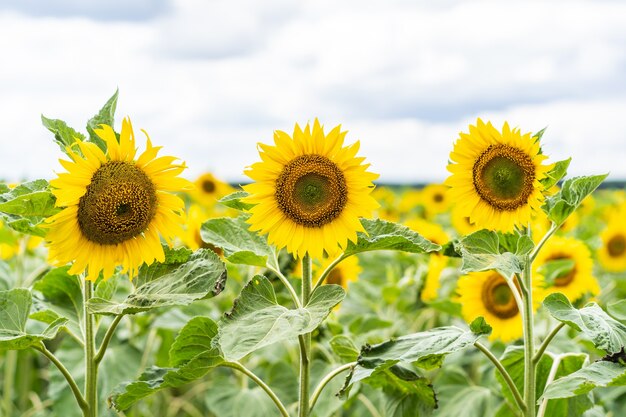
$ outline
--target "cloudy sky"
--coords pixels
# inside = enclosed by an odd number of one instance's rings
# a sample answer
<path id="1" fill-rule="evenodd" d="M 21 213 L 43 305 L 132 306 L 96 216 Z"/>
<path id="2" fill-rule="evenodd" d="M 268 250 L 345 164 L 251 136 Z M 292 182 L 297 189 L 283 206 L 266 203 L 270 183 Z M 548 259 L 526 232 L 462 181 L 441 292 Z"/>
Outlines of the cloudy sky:
<path id="1" fill-rule="evenodd" d="M 189 179 L 207 170 L 232 182 L 243 180 L 242 169 L 257 160 L 256 142 L 271 142 L 274 129 L 292 131 L 294 122 L 304 124 L 317 116 L 328 129 L 340 123 L 349 131 L 348 140 L 361 140 L 361 151 L 384 182 L 442 181 L 446 176 L 445 168 L 454 139 L 478 117 L 490 120 L 499 128 L 505 120 L 527 132 L 548 126 L 543 149 L 554 161 L 572 155 L 572 174 L 588 174 L 610 171 L 612 179 L 626 179 L 626 3 L 618 1 L 461 1 L 267 0 L 261 1 L 221 0 L 3 0 L 0 4 L 0 178 L 52 178 L 61 154 L 40 121 L 40 115 L 63 119 L 79 130 L 119 86 L 118 124 L 128 114 L 136 127 L 148 130 L 154 143 L 165 145 L 165 152 L 187 160 Z"/>

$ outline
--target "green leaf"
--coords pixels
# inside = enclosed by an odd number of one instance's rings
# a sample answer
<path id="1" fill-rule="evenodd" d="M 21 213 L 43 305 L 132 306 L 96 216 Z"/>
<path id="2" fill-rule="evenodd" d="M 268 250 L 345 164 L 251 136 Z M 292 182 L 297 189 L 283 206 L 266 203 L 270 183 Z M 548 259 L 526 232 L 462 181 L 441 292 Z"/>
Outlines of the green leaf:
<path id="1" fill-rule="evenodd" d="M 361 219 L 361 223 L 365 229 L 365 233 L 359 232 L 357 236 L 357 240 L 356 244 L 350 241 L 344 253 L 347 256 L 368 251 L 379 250 L 394 250 L 412 253 L 422 253 L 440 251 L 442 247 L 430 241 L 403 225 L 379 219 L 375 220 Z"/>
<path id="2" fill-rule="evenodd" d="M 213 251 L 206 249 L 200 249 L 192 253 L 188 249 L 171 250 L 166 248 L 166 258 L 164 263 L 155 263 L 149 266 L 143 265 L 139 270 L 135 290 L 119 303 L 102 298 L 92 298 L 88 303 L 88 308 L 91 312 L 101 314 L 132 314 L 157 308 L 169 306 L 189 304 L 196 300 L 211 297 L 219 294 L 224 288 L 226 277 L 226 267 Z"/>
<path id="3" fill-rule="evenodd" d="M 38 281 L 33 286 L 34 290 L 40 293 L 40 297 L 35 297 L 34 302 L 38 312 L 31 314 L 31 318 L 49 323 L 58 317 L 62 317 L 68 320 L 68 327 L 76 337 L 80 338 L 82 334 L 81 327 L 83 320 L 83 298 L 80 280 L 78 276 L 68 274 L 69 266 L 54 268 L 47 273 Z"/>
<path id="4" fill-rule="evenodd" d="M 533 137 L 536 141 L 540 141 L 542 137 L 547 129 L 547 126 L 546 126 L 533 135 Z"/>
<path id="5" fill-rule="evenodd" d="M 42 124 L 51 132 L 54 134 L 55 141 L 60 147 L 63 152 L 67 153 L 66 147 L 71 146 L 78 140 L 84 140 L 85 136 L 81 133 L 68 126 L 64 121 L 57 119 L 49 119 L 42 115 L 41 116 Z"/>
<path id="6" fill-rule="evenodd" d="M 413 363 L 417 366 L 426 369 L 440 367 L 445 356 L 471 346 L 483 335 L 490 334 L 491 328 L 484 324 L 482 317 L 475 320 L 472 324 L 472 328 L 478 331 L 477 333 L 451 326 L 437 328 L 396 338 L 380 344 L 372 346 L 366 345 L 362 350 L 358 362 L 359 366 L 369 369 L 387 368 L 400 362 Z"/>
<path id="7" fill-rule="evenodd" d="M 201 226 L 201 236 L 202 240 L 215 246 L 223 249 L 226 259 L 232 263 L 268 267 L 279 271 L 279 268 L 276 253 L 274 248 L 268 245 L 266 237 L 248 230 L 249 226 L 245 221 L 246 216 L 241 216 L 235 219 L 231 218 L 224 218 L 210 219 Z"/>
<path id="8" fill-rule="evenodd" d="M 524 259 L 535 248 L 531 238 L 525 235 L 514 234 L 506 235 L 484 229 L 473 233 L 461 239 L 456 246 L 457 251 L 461 253 L 462 257 L 462 262 L 461 271 L 464 273 L 478 271 L 496 270 L 504 277 L 511 280 L 513 275 L 522 273 L 524 266 Z"/>
<path id="9" fill-rule="evenodd" d="M 254 204 L 247 203 L 242 200 L 246 198 L 245 197 L 249 196 L 249 193 L 242 191 L 236 191 L 218 200 L 220 203 L 230 208 L 242 211 L 247 211 L 254 207 Z"/>
<path id="10" fill-rule="evenodd" d="M 32 303 L 31 292 L 23 288 L 18 288 L 7 291 L 0 291 L 0 351 L 5 349 L 14 350 L 18 350 L 25 349 L 38 344 L 43 340 L 48 339 L 53 339 L 61 327 L 65 325 L 68 319 L 60 318 L 50 323 L 48 327 L 37 333 L 37 329 L 27 329 L 27 321 Z"/>
<path id="11" fill-rule="evenodd" d="M 482 417 L 490 415 L 493 399 L 493 393 L 489 388 L 478 386 L 443 386 L 453 392 L 453 395 L 445 401 L 441 400 L 441 393 L 438 389 L 438 397 L 440 398 L 442 405 L 437 412 L 437 417 Z"/>
<path id="12" fill-rule="evenodd" d="M 170 362 L 171 368 L 162 368 L 154 366 L 144 371 L 136 381 L 122 383 L 111 393 L 110 402 L 116 410 L 125 410 L 141 399 L 163 389 L 171 387 L 179 387 L 202 377 L 211 369 L 225 363 L 218 349 L 212 345 L 218 330 L 217 324 L 207 317 L 195 317 L 187 323 L 179 333 L 170 350 Z"/>
<path id="13" fill-rule="evenodd" d="M 46 217 L 55 214 L 61 210 L 55 206 L 56 199 L 49 190 L 49 186 L 47 180 L 36 180 L 21 184 L 8 192 L 0 195 L 0 211 L 12 215 L 35 217 L 33 216 Z"/>
<path id="14" fill-rule="evenodd" d="M 342 361 L 347 362 L 352 362 L 356 361 L 359 355 L 359 350 L 354 344 L 351 339 L 344 335 L 337 335 L 332 338 L 329 343 L 332 350 Z"/>
<path id="15" fill-rule="evenodd" d="M 102 151 L 106 152 L 106 143 L 93 131 L 96 129 L 102 124 L 113 127 L 114 123 L 114 116 L 117 104 L 119 89 L 117 89 L 113 96 L 109 99 L 96 115 L 93 116 L 87 123 L 86 128 L 89 134 L 89 141 L 95 143 Z"/>
<path id="16" fill-rule="evenodd" d="M 548 214 L 548 218 L 558 226 L 564 223 L 568 216 L 577 209 L 584 199 L 594 191 L 604 180 L 608 174 L 602 175 L 586 176 L 569 179 L 564 182 L 560 191 L 553 196 L 547 198 L 545 203 L 542 208 Z"/>
<path id="17" fill-rule="evenodd" d="M 204 406 L 210 411 L 206 415 L 224 417 L 274 417 L 280 415 L 274 404 L 263 390 L 257 386 L 251 387 L 233 383 L 233 379 L 223 375 L 218 375 L 213 381 L 212 386 L 203 393 L 204 397 Z"/>
<path id="18" fill-rule="evenodd" d="M 621 321 L 626 321 L 626 300 L 618 300 L 607 305 L 607 310 L 610 315 L 617 319 Z"/>
<path id="19" fill-rule="evenodd" d="M 289 309 L 278 304 L 274 290 L 271 283 L 267 278 L 257 275 L 251 279 L 242 291 L 233 308 L 220 322 L 220 331 L 218 342 L 226 359 L 230 361 L 237 360 L 256 350 L 282 340 L 293 338 L 312 331 L 317 328 L 330 312 L 345 296 L 345 292 L 339 285 L 325 285 L 318 288 L 313 292 L 309 302 L 305 307 L 297 309 Z"/>
<path id="20" fill-rule="evenodd" d="M 544 277 L 544 281 L 546 286 L 553 286 L 555 282 L 558 278 L 564 277 L 571 273 L 574 268 L 576 264 L 573 259 L 557 259 L 548 261 L 543 264 L 538 268 L 538 272 Z"/>
<path id="21" fill-rule="evenodd" d="M 385 416 L 390 417 L 422 417 L 432 415 L 433 410 L 437 407 L 437 399 L 431 384 L 423 378 L 413 382 L 414 389 L 410 392 L 405 392 L 393 390 L 385 390 L 386 397 L 385 410 Z"/>
<path id="22" fill-rule="evenodd" d="M 568 160 L 557 161 L 554 165 L 552 169 L 547 173 L 547 176 L 540 181 L 544 189 L 549 189 L 558 183 L 567 174 L 567 170 L 571 162 L 571 158 L 566 159 Z"/>
<path id="23" fill-rule="evenodd" d="M 546 388 L 543 397 L 548 399 L 567 398 L 586 393 L 597 387 L 620 386 L 626 385 L 626 367 L 620 364 L 606 361 L 597 361 L 575 372 L 556 380 Z"/>
<path id="24" fill-rule="evenodd" d="M 615 320 L 606 313 L 595 303 L 590 303 L 580 309 L 575 309 L 564 294 L 556 293 L 548 296 L 544 301 L 544 305 L 554 318 L 566 324 L 589 337 L 597 348 L 605 350 L 610 353 L 615 353 L 620 351 L 626 344 L 626 326 Z"/>

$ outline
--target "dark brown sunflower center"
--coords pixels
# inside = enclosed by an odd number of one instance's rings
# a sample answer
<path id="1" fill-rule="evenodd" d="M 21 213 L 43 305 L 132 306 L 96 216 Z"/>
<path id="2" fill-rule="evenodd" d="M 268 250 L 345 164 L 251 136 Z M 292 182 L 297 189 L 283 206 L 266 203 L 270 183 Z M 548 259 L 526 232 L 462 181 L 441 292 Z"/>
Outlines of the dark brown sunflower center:
<path id="1" fill-rule="evenodd" d="M 435 193 L 433 197 L 434 202 L 439 203 L 443 202 L 444 200 L 444 195 L 440 193 Z"/>
<path id="2" fill-rule="evenodd" d="M 289 162 L 283 169 L 276 181 L 276 189 L 275 196 L 279 207 L 284 214 L 295 223 L 309 227 L 320 227 L 332 221 L 340 215 L 347 202 L 347 186 L 344 175 L 337 165 L 328 158 L 318 155 L 302 155 Z"/>
<path id="3" fill-rule="evenodd" d="M 333 284 L 343 286 L 343 276 L 341 272 L 338 268 L 336 268 L 331 271 L 325 281 L 329 284 Z"/>
<path id="4" fill-rule="evenodd" d="M 82 233 L 88 240 L 105 245 L 111 245 L 120 243 L 139 235 L 145 230 L 155 215 L 157 204 L 157 196 L 154 184 L 146 174 L 132 163 L 121 161 L 110 161 L 101 166 L 93 175 L 85 193 L 80 199 L 78 207 L 78 223 Z"/>
<path id="5" fill-rule="evenodd" d="M 493 274 L 484 282 L 482 289 L 481 298 L 484 305 L 489 312 L 502 319 L 505 319 L 513 317 L 519 313 L 517 304 L 513 295 L 505 279 L 500 274 Z"/>
<path id="6" fill-rule="evenodd" d="M 626 237 L 623 235 L 616 235 L 611 238 L 607 243 L 607 251 L 611 257 L 619 257 L 623 255 L 626 251 Z"/>
<path id="7" fill-rule="evenodd" d="M 205 193 L 210 194 L 214 192 L 216 188 L 214 181 L 210 180 L 204 180 L 202 183 L 202 189 Z"/>
<path id="8" fill-rule="evenodd" d="M 554 283 L 554 287 L 563 287 L 569 285 L 574 279 L 576 275 L 577 270 L 575 262 L 573 268 L 566 274 L 564 274 L 555 278 Z M 546 260 L 547 262 L 551 261 L 568 260 L 572 258 L 568 256 L 563 254 L 557 254 L 550 257 Z"/>
<path id="9" fill-rule="evenodd" d="M 533 191 L 533 185 L 535 178 L 535 166 L 530 156 L 520 149 L 503 144 L 489 146 L 477 159 L 473 167 L 473 181 L 474 187 L 479 196 L 491 206 L 498 210 L 505 211 L 512 211 L 525 205 Z"/>

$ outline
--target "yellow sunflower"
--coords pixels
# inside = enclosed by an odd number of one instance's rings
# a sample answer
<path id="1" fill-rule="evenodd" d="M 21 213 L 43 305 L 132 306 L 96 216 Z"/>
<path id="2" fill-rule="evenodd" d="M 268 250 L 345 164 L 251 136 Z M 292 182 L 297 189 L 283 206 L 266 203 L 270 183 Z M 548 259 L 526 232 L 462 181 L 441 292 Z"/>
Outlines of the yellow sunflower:
<path id="1" fill-rule="evenodd" d="M 209 207 L 215 205 L 219 199 L 235 191 L 229 184 L 218 179 L 212 173 L 204 173 L 197 178 L 194 183 L 195 187 L 192 193 L 192 197 L 199 203 Z"/>
<path id="2" fill-rule="evenodd" d="M 424 205 L 425 209 L 429 216 L 445 212 L 449 209 L 450 202 L 447 194 L 448 188 L 446 185 L 438 184 L 429 184 L 422 189 L 421 194 L 421 203 Z"/>
<path id="3" fill-rule="evenodd" d="M 326 135 L 316 118 L 313 127 L 307 124 L 303 131 L 296 123 L 293 138 L 283 131 L 276 131 L 274 135 L 275 147 L 259 143 L 261 162 L 254 163 L 244 173 L 256 182 L 243 187 L 250 195 L 245 199 L 254 205 L 250 210 L 250 230 L 268 234 L 268 242 L 281 248 L 286 246 L 289 252 L 301 257 L 307 253 L 314 258 L 321 259 L 324 251 L 330 255 L 347 246 L 348 240 L 356 242 L 358 232 L 363 230 L 359 217 L 369 216 L 378 205 L 370 194 L 374 186 L 372 182 L 379 175 L 366 171 L 370 164 L 363 164 L 364 158 L 356 156 L 359 148 L 359 142 L 343 147 L 346 132 L 340 132 L 340 126 L 335 127 Z"/>
<path id="4" fill-rule="evenodd" d="M 447 243 L 450 239 L 449 235 L 445 231 L 439 224 L 431 222 L 421 218 L 414 218 L 409 220 L 405 221 L 405 226 L 414 231 L 418 233 L 430 241 L 439 245 L 443 245 Z"/>
<path id="5" fill-rule="evenodd" d="M 543 200 L 541 181 L 551 167 L 541 164 L 548 158 L 541 151 L 539 141 L 528 133 L 522 135 L 519 129 L 510 129 L 506 122 L 501 132 L 495 129 L 490 122 L 486 124 L 478 118 L 476 126 L 470 125 L 468 134 L 460 132 L 460 138 L 455 144 L 450 156 L 451 162 L 447 168 L 452 174 L 444 183 L 450 187 L 449 197 L 464 210 L 478 227 L 507 232 L 512 231 L 515 225 L 525 225 L 530 221 L 532 212 L 539 209 Z"/>
<path id="6" fill-rule="evenodd" d="M 473 223 L 467 213 L 461 208 L 456 204 L 451 211 L 451 221 L 452 225 L 459 235 L 464 236 L 468 235 L 480 229 Z"/>
<path id="7" fill-rule="evenodd" d="M 473 272 L 460 277 L 457 286 L 458 297 L 456 301 L 461 304 L 463 318 L 469 323 L 478 317 L 483 317 L 493 330 L 489 338 L 491 340 L 500 340 L 505 343 L 522 337 L 523 333 L 523 326 L 521 314 L 513 294 L 504 277 L 495 271 L 487 271 L 485 272 Z M 533 295 L 539 291 L 541 280 L 540 276 L 534 276 L 533 281 Z M 535 310 L 541 301 L 539 296 L 532 298 Z"/>
<path id="8" fill-rule="evenodd" d="M 622 221 L 616 219 L 608 224 L 607 228 L 601 233 L 602 245 L 598 250 L 597 254 L 599 262 L 607 271 L 616 272 L 626 271 L 626 224 Z"/>
<path id="9" fill-rule="evenodd" d="M 438 297 L 438 293 L 440 286 L 440 278 L 441 274 L 448 264 L 448 258 L 442 255 L 437 254 L 433 254 L 429 256 L 428 270 L 424 278 L 424 282 L 420 296 L 423 301 L 427 302 L 436 300 Z"/>
<path id="10" fill-rule="evenodd" d="M 192 183 L 177 176 L 186 168 L 185 163 L 173 164 L 177 158 L 170 156 L 156 157 L 161 147 L 154 147 L 147 134 L 146 150 L 136 158 L 135 137 L 130 120 L 126 118 L 123 122 L 118 142 L 116 134 L 110 126 L 103 125 L 94 131 L 106 143 L 107 149 L 106 153 L 93 143 L 78 141 L 67 151 L 72 161 L 59 160 L 66 171 L 50 182 L 57 205 L 65 209 L 48 219 L 49 229 L 46 239 L 49 247 L 49 260 L 54 265 L 62 265 L 73 262 L 70 273 L 77 274 L 87 271 L 87 280 L 96 280 L 102 270 L 106 279 L 112 275 L 116 266 L 120 265 L 132 278 L 141 264 L 165 260 L 159 236 L 163 236 L 169 243 L 172 237 L 182 233 L 181 224 L 184 206 L 182 199 L 168 192 L 193 188 Z"/>
<path id="11" fill-rule="evenodd" d="M 586 293 L 593 295 L 597 295 L 600 291 L 599 285 L 596 279 L 592 274 L 593 270 L 593 264 L 590 251 L 584 243 L 576 239 L 558 236 L 553 236 L 544 246 L 540 251 L 533 265 L 534 272 L 537 273 L 539 269 L 548 262 L 559 260 L 572 260 L 574 263 L 572 270 L 565 275 L 556 278 L 553 286 L 546 289 L 545 295 L 556 292 L 564 293 L 570 301 L 574 302 Z"/>

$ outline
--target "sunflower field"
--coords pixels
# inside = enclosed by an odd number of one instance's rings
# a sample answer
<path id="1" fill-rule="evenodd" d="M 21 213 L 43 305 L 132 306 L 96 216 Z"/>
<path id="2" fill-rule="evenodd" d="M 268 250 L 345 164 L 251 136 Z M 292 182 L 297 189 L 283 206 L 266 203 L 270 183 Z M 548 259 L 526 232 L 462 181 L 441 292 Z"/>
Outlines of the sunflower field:
<path id="1" fill-rule="evenodd" d="M 319 119 L 259 138 L 258 159 L 242 169 L 249 180 L 246 184 L 228 184 L 208 172 L 193 180 L 185 177 L 186 164 L 146 131 L 134 128 L 129 117 L 115 123 L 117 92 L 80 131 L 59 119 L 41 118 L 58 147 L 59 170 L 44 179 L 0 186 L 0 415 L 10 417 L 149 417 L 341 417 L 484 417 L 593 417 L 626 415 L 626 191 L 607 182 L 601 166 L 586 176 L 568 177 L 569 160 L 553 161 L 541 148 L 550 135 L 478 120 L 450 139 L 449 176 L 444 183 L 413 187 L 387 186 L 359 149 L 359 142 L 338 127 L 325 127 Z"/>

